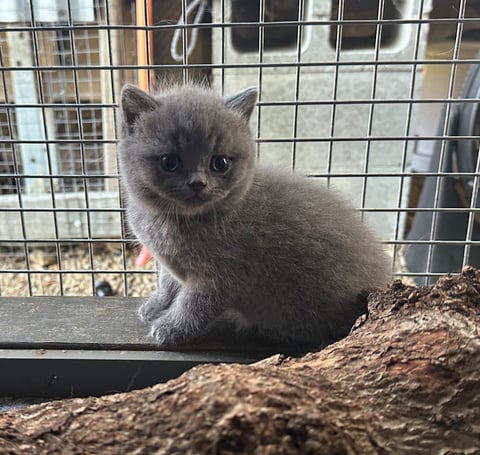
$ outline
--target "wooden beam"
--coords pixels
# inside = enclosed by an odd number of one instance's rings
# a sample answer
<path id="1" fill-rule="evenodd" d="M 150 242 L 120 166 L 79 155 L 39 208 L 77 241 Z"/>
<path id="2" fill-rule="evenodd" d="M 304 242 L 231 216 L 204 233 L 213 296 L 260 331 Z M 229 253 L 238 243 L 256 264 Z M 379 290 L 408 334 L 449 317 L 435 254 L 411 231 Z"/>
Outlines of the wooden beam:
<path id="1" fill-rule="evenodd" d="M 170 351 L 160 350 L 147 335 L 147 329 L 139 321 L 135 311 L 141 299 L 109 297 L 59 297 L 9 298 L 0 298 L 0 396 L 76 397 L 132 390 L 172 379 L 194 366 L 203 363 L 250 363 L 276 352 L 275 348 L 233 338 L 227 334 L 217 333 L 194 344 Z"/>

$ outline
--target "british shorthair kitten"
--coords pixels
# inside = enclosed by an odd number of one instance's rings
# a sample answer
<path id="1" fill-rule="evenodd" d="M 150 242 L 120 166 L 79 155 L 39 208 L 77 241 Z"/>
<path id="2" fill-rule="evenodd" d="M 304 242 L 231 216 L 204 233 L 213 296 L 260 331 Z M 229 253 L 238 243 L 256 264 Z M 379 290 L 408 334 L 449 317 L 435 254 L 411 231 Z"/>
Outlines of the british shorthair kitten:
<path id="1" fill-rule="evenodd" d="M 256 105 L 257 89 L 250 88 L 226 98 L 215 95 L 211 89 L 197 86 L 173 86 L 153 96 L 131 85 L 126 85 L 121 93 L 122 137 L 118 149 L 120 172 L 126 195 L 126 210 L 128 222 L 139 241 L 146 245 L 159 266 L 159 286 L 157 291 L 145 301 L 139 310 L 140 318 L 150 326 L 151 334 L 162 347 L 170 347 L 194 340 L 223 319 L 235 320 L 240 326 L 269 339 L 293 346 L 320 346 L 346 335 L 358 316 L 366 311 L 366 290 L 386 285 L 389 278 L 389 262 L 382 249 L 355 212 L 334 193 L 313 180 L 257 165 L 254 141 L 249 128 L 249 119 Z"/>

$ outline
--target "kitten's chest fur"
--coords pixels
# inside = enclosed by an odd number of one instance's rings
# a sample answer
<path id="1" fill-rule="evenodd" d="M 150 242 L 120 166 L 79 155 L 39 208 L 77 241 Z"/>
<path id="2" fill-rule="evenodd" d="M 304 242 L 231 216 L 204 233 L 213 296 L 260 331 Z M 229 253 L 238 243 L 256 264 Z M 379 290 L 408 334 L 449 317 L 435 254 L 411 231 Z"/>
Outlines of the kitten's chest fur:
<path id="1" fill-rule="evenodd" d="M 138 239 L 145 244 L 160 264 L 164 266 L 178 279 L 184 283 L 206 279 L 208 275 L 212 275 L 221 262 L 230 261 L 234 258 L 241 260 L 242 252 L 238 245 L 245 242 L 245 232 L 241 236 L 232 232 L 232 228 L 236 223 L 238 213 L 220 214 L 210 214 L 185 218 L 181 217 L 166 217 L 162 215 L 153 215 L 138 209 L 133 200 L 130 212 L 129 223 L 133 228 Z"/>

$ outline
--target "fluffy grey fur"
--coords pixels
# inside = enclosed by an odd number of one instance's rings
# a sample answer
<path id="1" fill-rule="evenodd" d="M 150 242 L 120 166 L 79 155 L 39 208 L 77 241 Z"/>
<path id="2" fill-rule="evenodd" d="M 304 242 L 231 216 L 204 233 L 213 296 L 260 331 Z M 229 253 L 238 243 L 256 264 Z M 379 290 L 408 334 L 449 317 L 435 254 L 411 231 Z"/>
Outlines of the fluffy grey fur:
<path id="1" fill-rule="evenodd" d="M 121 93 L 122 128 L 123 136 L 118 149 L 120 171 L 127 198 L 128 222 L 137 238 L 148 247 L 159 265 L 159 288 L 139 309 L 140 318 L 151 326 L 151 334 L 161 346 L 172 346 L 195 339 L 228 314 L 263 336 L 294 345 L 321 345 L 347 334 L 355 319 L 365 311 L 365 290 L 385 285 L 388 280 L 388 260 L 380 247 L 354 211 L 335 194 L 313 180 L 257 166 L 254 145 L 248 122 L 256 102 L 257 92 L 253 87 L 225 99 L 215 95 L 209 89 L 193 86 L 173 87 L 153 96 L 127 84 Z"/>

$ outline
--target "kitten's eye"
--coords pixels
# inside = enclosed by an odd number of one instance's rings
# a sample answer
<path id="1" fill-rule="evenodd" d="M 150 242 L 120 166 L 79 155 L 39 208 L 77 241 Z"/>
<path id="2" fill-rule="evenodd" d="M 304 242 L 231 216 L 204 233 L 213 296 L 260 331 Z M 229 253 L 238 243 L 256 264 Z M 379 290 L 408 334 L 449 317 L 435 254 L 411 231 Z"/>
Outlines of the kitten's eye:
<path id="1" fill-rule="evenodd" d="M 176 171 L 180 168 L 181 164 L 181 160 L 179 156 L 175 154 L 168 154 L 161 157 L 161 165 L 164 170 L 168 172 L 172 172 L 172 173 Z"/>
<path id="2" fill-rule="evenodd" d="M 217 173 L 222 173 L 226 172 L 229 168 L 231 163 L 231 160 L 227 157 L 223 155 L 216 155 L 212 157 L 212 159 L 210 165 L 211 170 Z"/>

